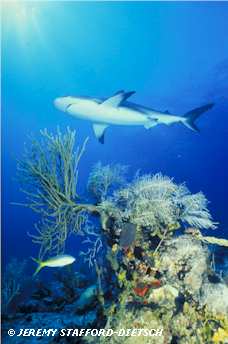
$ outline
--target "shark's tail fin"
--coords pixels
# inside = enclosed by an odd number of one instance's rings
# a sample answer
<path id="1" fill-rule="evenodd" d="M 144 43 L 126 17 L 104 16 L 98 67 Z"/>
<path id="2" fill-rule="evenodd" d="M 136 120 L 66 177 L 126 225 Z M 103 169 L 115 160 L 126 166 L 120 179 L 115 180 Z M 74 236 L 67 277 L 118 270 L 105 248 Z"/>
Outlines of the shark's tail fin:
<path id="1" fill-rule="evenodd" d="M 192 130 L 196 132 L 199 132 L 199 130 L 195 123 L 195 120 L 203 113 L 211 109 L 214 105 L 214 104 L 212 103 L 199 107 L 190 111 L 186 113 L 184 117 L 183 124 Z"/>

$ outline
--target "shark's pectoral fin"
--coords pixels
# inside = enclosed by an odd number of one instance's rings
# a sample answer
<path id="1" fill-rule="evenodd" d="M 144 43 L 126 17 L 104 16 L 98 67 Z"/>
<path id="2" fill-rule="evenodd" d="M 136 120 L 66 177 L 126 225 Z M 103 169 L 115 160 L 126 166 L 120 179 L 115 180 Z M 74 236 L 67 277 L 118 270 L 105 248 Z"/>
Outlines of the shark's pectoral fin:
<path id="1" fill-rule="evenodd" d="M 104 144 L 104 137 L 105 131 L 108 126 L 109 125 L 101 124 L 95 124 L 97 123 L 93 124 L 93 129 L 96 137 L 99 141 L 100 143 Z"/>
<path id="2" fill-rule="evenodd" d="M 121 105 L 123 101 L 124 102 L 127 99 L 136 92 L 134 91 L 129 92 L 119 91 L 111 97 L 107 98 L 101 105 L 108 105 L 113 107 L 117 107 Z"/>
<path id="3" fill-rule="evenodd" d="M 158 119 L 156 118 L 149 118 L 148 122 L 143 126 L 147 129 L 149 129 L 157 125 L 158 123 Z"/>

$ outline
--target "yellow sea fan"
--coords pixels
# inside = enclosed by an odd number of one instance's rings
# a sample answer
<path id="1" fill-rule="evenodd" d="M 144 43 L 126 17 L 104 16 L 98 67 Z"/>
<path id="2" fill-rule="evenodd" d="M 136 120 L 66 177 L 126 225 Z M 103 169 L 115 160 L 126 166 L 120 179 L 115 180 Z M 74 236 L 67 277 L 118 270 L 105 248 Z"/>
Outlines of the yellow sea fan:
<path id="1" fill-rule="evenodd" d="M 199 238 L 201 240 L 211 244 L 214 244 L 226 247 L 228 247 L 228 241 L 227 239 L 219 238 L 208 236 L 203 236 Z"/>

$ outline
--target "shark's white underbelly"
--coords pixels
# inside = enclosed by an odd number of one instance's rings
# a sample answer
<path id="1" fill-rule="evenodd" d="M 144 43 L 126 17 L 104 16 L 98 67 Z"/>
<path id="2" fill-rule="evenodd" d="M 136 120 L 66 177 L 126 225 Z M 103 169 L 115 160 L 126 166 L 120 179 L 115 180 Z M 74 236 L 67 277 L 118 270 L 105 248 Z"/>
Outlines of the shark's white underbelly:
<path id="1" fill-rule="evenodd" d="M 115 108 L 110 106 L 105 106 L 98 104 L 92 104 L 91 106 L 79 108 L 78 105 L 76 109 L 73 104 L 68 108 L 67 112 L 75 117 L 85 120 L 91 121 L 95 123 L 101 123 L 115 125 L 145 125 L 149 120 L 147 116 L 140 112 L 126 107 L 119 107 Z"/>

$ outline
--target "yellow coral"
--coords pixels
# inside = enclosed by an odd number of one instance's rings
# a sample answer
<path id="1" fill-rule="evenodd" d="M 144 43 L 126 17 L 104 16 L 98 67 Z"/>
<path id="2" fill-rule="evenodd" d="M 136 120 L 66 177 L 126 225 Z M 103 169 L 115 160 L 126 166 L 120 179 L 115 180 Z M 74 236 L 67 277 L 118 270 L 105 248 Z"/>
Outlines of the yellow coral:
<path id="1" fill-rule="evenodd" d="M 217 332 L 215 332 L 212 338 L 213 343 L 228 343 L 228 331 L 223 329 L 223 328 L 219 327 L 221 328 L 218 328 Z"/>
<path id="2" fill-rule="evenodd" d="M 118 249 L 118 245 L 116 244 L 115 243 L 112 247 L 112 252 L 115 252 L 113 253 L 117 252 Z"/>
<path id="3" fill-rule="evenodd" d="M 124 282 L 126 279 L 126 271 L 122 270 L 124 271 L 121 271 L 118 275 L 118 281 L 120 282 Z"/>
<path id="4" fill-rule="evenodd" d="M 133 252 L 129 250 L 126 255 L 126 257 L 130 260 L 134 259 L 134 253 Z"/>

